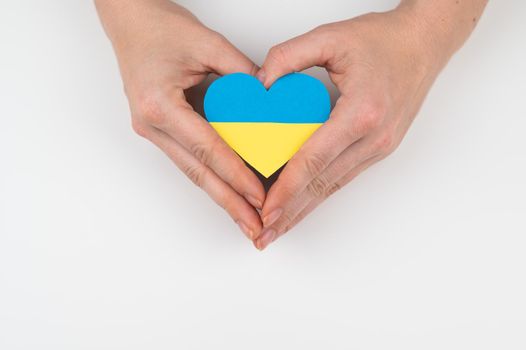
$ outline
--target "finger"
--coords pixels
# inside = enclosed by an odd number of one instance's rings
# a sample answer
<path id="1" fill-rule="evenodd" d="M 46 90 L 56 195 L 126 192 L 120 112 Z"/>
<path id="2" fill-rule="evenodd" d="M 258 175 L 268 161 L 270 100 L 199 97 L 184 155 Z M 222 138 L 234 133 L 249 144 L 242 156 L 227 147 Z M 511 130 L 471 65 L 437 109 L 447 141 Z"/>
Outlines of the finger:
<path id="1" fill-rule="evenodd" d="M 255 208 L 261 208 L 265 195 L 264 188 L 254 173 L 248 169 L 239 156 L 229 147 L 206 121 L 187 104 L 182 95 L 182 91 L 178 91 L 168 102 L 146 106 L 143 112 L 147 122 L 154 127 L 167 133 L 206 167 L 210 169 L 221 179 L 228 184 L 237 192 L 246 198 Z"/>
<path id="2" fill-rule="evenodd" d="M 164 132 L 153 127 L 146 131 L 145 136 L 167 154 L 178 167 L 192 182 L 201 188 L 219 205 L 225 209 L 249 239 L 254 239 L 261 232 L 261 223 L 258 212 L 242 197 L 212 171 L 198 160 L 175 140 Z"/>
<path id="3" fill-rule="evenodd" d="M 335 187 L 339 188 L 343 187 L 353 180 L 368 168 L 382 159 L 382 156 L 376 156 L 367 160 L 347 173 L 336 181 L 336 185 Z M 296 216 L 285 230 L 287 232 L 294 227 L 313 211 L 316 207 L 320 205 L 324 200 L 324 198 L 317 197 L 312 199 L 310 203 Z"/>
<path id="4" fill-rule="evenodd" d="M 218 34 L 216 42 L 211 49 L 212 51 L 204 58 L 206 61 L 208 69 L 219 75 L 223 75 L 240 72 L 251 75 L 255 75 L 259 68 L 255 63 L 251 60 L 222 35 Z"/>
<path id="5" fill-rule="evenodd" d="M 266 228 L 277 220 L 287 207 L 291 206 L 294 199 L 322 174 L 325 170 L 342 152 L 369 132 L 372 128 L 376 127 L 367 109 L 363 109 L 363 104 L 359 103 L 351 104 L 348 98 L 340 97 L 331 115 L 330 119 L 313 134 L 287 164 L 267 195 L 262 212 L 263 222 Z"/>
<path id="6" fill-rule="evenodd" d="M 281 214 L 277 220 L 269 226 L 268 221 L 264 221 L 265 225 L 265 231 L 274 230 L 278 235 L 285 231 L 295 217 L 315 198 L 326 198 L 339 189 L 337 181 L 341 176 L 357 166 L 369 158 L 373 157 L 376 154 L 371 154 L 370 148 L 370 144 L 365 137 L 351 145 L 344 151 L 321 173 L 310 181 L 306 187 L 300 192 L 285 202 L 280 206 Z M 267 201 L 273 201 L 275 196 L 280 194 L 271 190 L 267 197 Z"/>
<path id="7" fill-rule="evenodd" d="M 305 189 L 282 204 L 280 208 L 280 214 L 276 221 L 269 223 L 264 216 L 263 222 L 265 227 L 261 235 L 262 242 L 265 236 L 273 236 L 277 237 L 288 231 L 292 221 L 296 218 L 298 214 L 304 210 L 311 201 L 317 198 L 323 200 L 339 189 L 340 187 L 337 181 L 342 175 L 347 173 L 375 155 L 370 153 L 370 142 L 366 139 L 361 139 L 350 146 L 328 166 L 326 170 L 316 177 L 307 185 Z M 267 202 L 273 201 L 275 196 L 279 196 L 280 192 L 272 192 L 272 188 L 267 197 Z"/>
<path id="8" fill-rule="evenodd" d="M 334 185 L 332 186 L 334 190 L 325 197 L 313 197 L 310 201 L 293 219 L 283 230 L 283 234 L 289 231 L 295 226 L 309 214 L 329 196 L 333 194 L 338 190 L 342 188 L 368 168 L 375 163 L 382 159 L 382 156 L 377 155 L 366 160 L 357 166 L 335 181 Z"/>
<path id="9" fill-rule="evenodd" d="M 294 217 L 282 231 L 277 233 L 271 237 L 267 237 L 265 232 L 263 232 L 254 243 L 256 247 L 261 250 L 266 248 L 271 243 L 289 231 L 305 218 L 307 216 L 327 198 L 325 197 L 315 197 Z M 351 181 L 370 166 L 382 159 L 382 156 L 375 156 L 365 161 L 347 173 L 339 179 L 336 182 L 335 188 L 341 188 Z"/>
<path id="10" fill-rule="evenodd" d="M 318 29 L 316 29 L 272 47 L 266 57 L 261 69 L 258 71 L 257 76 L 267 89 L 280 77 L 289 73 L 301 71 L 310 67 L 317 66 L 325 66 L 332 56 L 331 43 L 332 41 L 327 37 L 326 32 Z"/>

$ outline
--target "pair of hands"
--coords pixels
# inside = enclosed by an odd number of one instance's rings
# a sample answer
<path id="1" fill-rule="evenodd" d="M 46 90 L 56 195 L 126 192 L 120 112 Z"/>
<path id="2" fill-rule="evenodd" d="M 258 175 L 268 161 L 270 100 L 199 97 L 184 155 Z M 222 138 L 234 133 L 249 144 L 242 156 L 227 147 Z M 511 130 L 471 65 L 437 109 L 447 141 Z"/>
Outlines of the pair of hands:
<path id="1" fill-rule="evenodd" d="M 258 249 L 262 249 L 289 230 L 329 196 L 354 178 L 361 172 L 393 151 L 406 133 L 433 81 L 456 48 L 444 38 L 446 30 L 432 30 L 431 20 L 423 21 L 413 1 L 404 2 L 395 10 L 380 14 L 372 13 L 346 21 L 324 25 L 272 48 L 260 68 L 220 34 L 206 27 L 184 8 L 166 0 L 106 1 L 95 1 L 103 24 L 116 52 L 131 110 L 133 129 L 163 150 L 193 182 L 207 192 L 214 201 L 224 208 Z M 184 91 L 203 81 L 210 72 L 221 75 L 239 72 L 255 75 L 268 89 L 278 77 L 313 66 L 323 66 L 341 94 L 327 122 L 317 130 L 285 167 L 267 194 L 258 179 L 186 100 Z"/>

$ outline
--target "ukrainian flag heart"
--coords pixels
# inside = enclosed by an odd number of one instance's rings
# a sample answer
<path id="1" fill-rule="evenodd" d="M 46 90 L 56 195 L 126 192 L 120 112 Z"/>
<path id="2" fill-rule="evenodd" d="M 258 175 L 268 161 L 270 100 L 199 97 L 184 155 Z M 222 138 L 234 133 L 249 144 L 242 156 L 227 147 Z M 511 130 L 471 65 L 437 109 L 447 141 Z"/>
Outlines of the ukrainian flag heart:
<path id="1" fill-rule="evenodd" d="M 330 99 L 328 91 L 321 81 L 305 74 L 293 73 L 279 79 L 267 90 L 255 77 L 242 73 L 234 73 L 220 78 L 210 85 L 204 98 L 204 109 L 207 120 L 228 145 L 256 170 L 264 176 L 268 178 L 290 159 L 307 139 L 327 120 L 330 113 Z"/>

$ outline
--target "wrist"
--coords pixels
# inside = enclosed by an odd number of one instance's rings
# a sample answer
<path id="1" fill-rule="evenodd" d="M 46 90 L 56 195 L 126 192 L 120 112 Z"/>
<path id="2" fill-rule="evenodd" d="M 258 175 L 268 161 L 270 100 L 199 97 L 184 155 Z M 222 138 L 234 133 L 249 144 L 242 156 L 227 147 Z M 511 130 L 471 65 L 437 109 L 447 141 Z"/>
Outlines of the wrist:
<path id="1" fill-rule="evenodd" d="M 402 13 L 411 21 L 418 32 L 416 35 L 419 40 L 426 45 L 432 54 L 444 60 L 444 64 L 463 44 L 469 36 L 477 24 L 487 2 L 487 0 L 473 0 L 460 2 L 458 1 L 454 2 L 419 0 L 402 0 L 400 4 L 395 11 Z"/>
<path id="2" fill-rule="evenodd" d="M 125 44 L 129 40 L 136 42 L 140 41 L 142 37 L 150 37 L 158 34 L 162 35 L 166 29 L 166 25 L 173 26 L 182 26 L 193 23 L 198 21 L 190 12 L 181 6 L 174 3 L 169 0 L 94 0 L 96 8 L 105 31 L 113 45 Z"/>
<path id="3" fill-rule="evenodd" d="M 435 16 L 422 9 L 415 6 L 407 6 L 401 5 L 394 11 L 402 18 L 407 29 L 407 35 L 416 49 L 417 53 L 428 66 L 429 70 L 439 70 L 443 68 L 457 49 L 458 44 L 456 42 L 455 34 L 450 25 L 444 21 L 437 20 Z"/>

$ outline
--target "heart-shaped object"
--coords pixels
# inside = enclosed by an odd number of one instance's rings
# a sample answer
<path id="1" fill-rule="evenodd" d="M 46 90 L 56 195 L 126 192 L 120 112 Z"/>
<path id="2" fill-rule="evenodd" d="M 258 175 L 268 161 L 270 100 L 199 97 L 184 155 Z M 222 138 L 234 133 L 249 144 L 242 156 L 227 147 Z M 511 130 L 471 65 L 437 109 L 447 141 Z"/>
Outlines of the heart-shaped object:
<path id="1" fill-rule="evenodd" d="M 330 112 L 330 99 L 328 91 L 321 81 L 305 74 L 294 73 L 281 77 L 267 90 L 255 77 L 242 73 L 234 73 L 220 78 L 210 85 L 204 98 L 204 109 L 207 120 L 230 147 L 255 169 L 267 178 L 275 172 L 293 156 L 307 139 L 328 119 Z"/>

